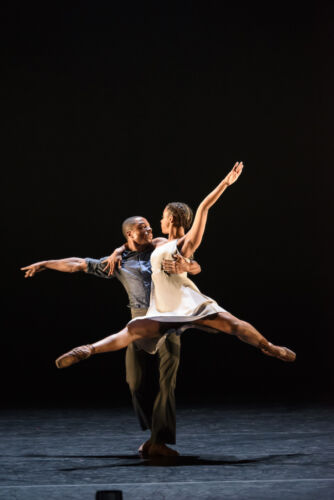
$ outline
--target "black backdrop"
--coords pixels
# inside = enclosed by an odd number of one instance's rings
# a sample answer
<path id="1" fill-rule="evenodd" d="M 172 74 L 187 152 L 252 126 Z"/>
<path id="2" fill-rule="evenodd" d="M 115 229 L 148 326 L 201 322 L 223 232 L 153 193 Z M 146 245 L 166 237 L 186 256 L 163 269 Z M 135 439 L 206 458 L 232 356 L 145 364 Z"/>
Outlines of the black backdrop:
<path id="1" fill-rule="evenodd" d="M 124 370 L 124 351 L 102 356 L 69 370 L 57 371 L 52 360 L 69 347 L 95 340 L 122 327 L 129 318 L 126 295 L 119 282 L 87 276 L 46 272 L 26 281 L 18 268 L 38 260 L 71 256 L 104 256 L 123 241 L 119 225 L 125 217 L 136 214 L 147 216 L 158 236 L 161 212 L 168 201 L 185 201 L 194 208 L 238 160 L 245 161 L 245 170 L 237 184 L 230 188 L 210 213 L 205 238 L 195 257 L 202 264 L 202 274 L 194 278 L 201 290 L 237 316 L 250 321 L 272 341 L 295 349 L 298 357 L 294 366 L 281 363 L 230 337 L 193 332 L 182 337 L 182 358 L 178 381 L 178 400 L 215 398 L 222 402 L 232 399 L 329 398 L 332 381 L 329 286 L 331 225 L 328 218 L 331 185 L 325 172 L 331 156 L 329 107 L 333 78 L 330 64 L 332 7 L 310 7 L 302 11 L 283 4 L 267 11 L 253 5 L 229 7 L 218 1 L 200 5 L 192 2 L 144 4 L 140 2 L 79 2 L 75 5 L 46 4 L 40 8 L 12 3 L 3 10 L 2 50 L 5 74 L 2 84 L 3 116 L 3 176 L 4 226 L 2 282 L 4 313 L 1 362 L 3 402 L 10 405 L 110 404 L 128 396 Z"/>

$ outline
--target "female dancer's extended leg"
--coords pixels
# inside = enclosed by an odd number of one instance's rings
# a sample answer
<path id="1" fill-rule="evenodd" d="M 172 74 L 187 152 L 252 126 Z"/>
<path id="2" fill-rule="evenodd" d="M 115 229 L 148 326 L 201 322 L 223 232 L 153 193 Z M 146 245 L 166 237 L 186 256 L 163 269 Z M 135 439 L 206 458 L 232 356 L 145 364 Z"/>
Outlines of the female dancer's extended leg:
<path id="1" fill-rule="evenodd" d="M 200 325 L 212 327 L 225 333 L 237 336 L 241 340 L 258 348 L 265 354 L 271 356 L 276 357 L 284 361 L 293 362 L 296 357 L 295 353 L 286 347 L 278 346 L 272 344 L 249 323 L 239 319 L 228 312 L 222 312 L 197 321 L 195 323 Z"/>
<path id="2" fill-rule="evenodd" d="M 156 321 L 145 319 L 139 319 L 141 320 L 136 320 L 127 325 L 124 329 L 117 333 L 110 335 L 95 343 L 77 347 L 57 358 L 55 363 L 58 368 L 65 368 L 70 366 L 95 354 L 119 350 L 124 348 L 134 341 L 143 338 L 152 338 L 160 336 L 160 324 Z"/>
<path id="3" fill-rule="evenodd" d="M 57 368 L 65 368 L 89 357 L 93 354 L 101 353 L 119 350 L 124 348 L 134 341 L 143 338 L 152 338 L 160 336 L 160 329 L 161 323 L 148 319 L 137 319 L 129 324 L 124 329 L 117 333 L 109 336 L 93 344 L 84 345 L 73 349 L 61 356 L 56 361 Z M 194 322 L 199 325 L 208 326 L 228 334 L 235 335 L 241 340 L 254 346 L 261 350 L 264 354 L 278 358 L 284 361 L 293 362 L 296 357 L 295 353 L 286 347 L 278 346 L 272 344 L 249 323 L 241 320 L 227 312 L 222 312 Z"/>

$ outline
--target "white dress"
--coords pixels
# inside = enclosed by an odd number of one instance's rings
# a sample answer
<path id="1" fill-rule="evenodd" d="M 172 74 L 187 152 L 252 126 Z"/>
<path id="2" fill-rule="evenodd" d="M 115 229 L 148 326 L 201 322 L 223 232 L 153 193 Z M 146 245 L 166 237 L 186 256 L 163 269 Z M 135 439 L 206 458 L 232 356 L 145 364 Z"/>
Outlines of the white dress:
<path id="1" fill-rule="evenodd" d="M 168 334 L 176 331 L 179 334 L 189 328 L 195 328 L 217 333 L 217 330 L 199 325 L 195 326 L 191 324 L 195 321 L 219 312 L 226 312 L 215 301 L 201 293 L 197 287 L 188 277 L 186 272 L 179 274 L 168 274 L 162 268 L 162 263 L 163 259 L 172 259 L 174 255 L 178 253 L 177 244 L 177 240 L 173 240 L 158 247 L 151 253 L 152 280 L 150 302 L 149 308 L 145 316 L 134 318 L 131 322 L 140 319 L 150 319 L 164 323 L 181 323 L 180 327 L 168 330 L 164 335 L 158 338 L 146 339 L 141 339 L 135 342 L 141 348 L 151 353 L 155 353 Z"/>

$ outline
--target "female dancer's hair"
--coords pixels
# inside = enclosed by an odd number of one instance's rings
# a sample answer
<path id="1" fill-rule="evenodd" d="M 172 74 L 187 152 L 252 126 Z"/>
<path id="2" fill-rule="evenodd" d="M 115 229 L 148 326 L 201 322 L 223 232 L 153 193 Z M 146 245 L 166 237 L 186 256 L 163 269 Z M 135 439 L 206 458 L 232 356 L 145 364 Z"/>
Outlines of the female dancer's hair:
<path id="1" fill-rule="evenodd" d="M 191 208 L 187 204 L 179 202 L 171 202 L 165 207 L 171 214 L 174 218 L 174 223 L 176 227 L 184 227 L 186 232 L 190 228 L 193 220 L 193 212 Z"/>

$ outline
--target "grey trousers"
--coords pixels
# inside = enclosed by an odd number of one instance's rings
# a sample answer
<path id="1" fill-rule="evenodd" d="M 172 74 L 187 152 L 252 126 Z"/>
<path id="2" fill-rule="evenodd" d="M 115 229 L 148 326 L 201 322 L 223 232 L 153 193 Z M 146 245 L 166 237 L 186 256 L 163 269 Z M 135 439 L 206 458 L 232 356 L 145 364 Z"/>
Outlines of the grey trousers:
<path id="1" fill-rule="evenodd" d="M 180 359 L 180 336 L 171 333 L 155 355 L 149 354 L 143 350 L 139 350 L 133 342 L 128 346 L 126 352 L 126 379 L 132 395 L 133 405 L 142 429 L 151 429 L 151 442 L 156 443 L 164 443 L 175 444 L 176 438 L 175 395 L 176 377 Z M 131 309 L 132 317 L 144 316 L 146 309 Z"/>

